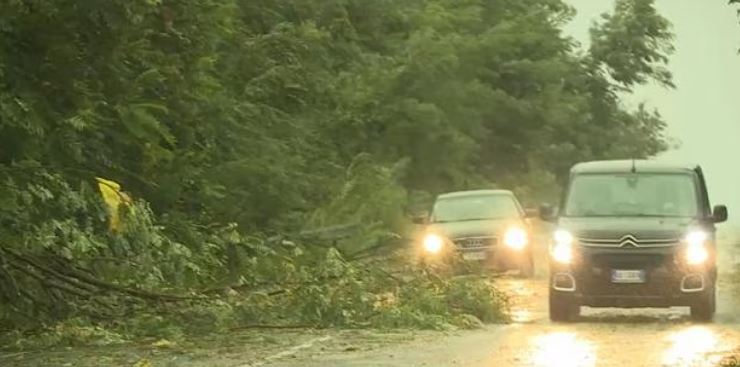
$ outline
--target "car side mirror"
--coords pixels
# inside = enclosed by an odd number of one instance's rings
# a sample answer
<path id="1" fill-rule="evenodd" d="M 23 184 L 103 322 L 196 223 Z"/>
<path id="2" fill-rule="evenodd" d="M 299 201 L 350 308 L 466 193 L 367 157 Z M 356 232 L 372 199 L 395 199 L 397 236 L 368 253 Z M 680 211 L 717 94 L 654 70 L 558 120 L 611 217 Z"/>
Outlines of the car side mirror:
<path id="1" fill-rule="evenodd" d="M 420 225 L 427 224 L 428 220 L 426 217 L 418 216 L 420 217 L 414 217 L 412 220 L 414 224 L 418 224 Z"/>
<path id="2" fill-rule="evenodd" d="M 544 221 L 551 222 L 555 220 L 556 219 L 555 212 L 554 208 L 551 205 L 547 204 L 542 204 L 539 208 L 539 218 Z"/>
<path id="3" fill-rule="evenodd" d="M 534 208 L 528 208 L 524 210 L 525 214 L 525 217 L 528 218 L 537 218 L 539 215 L 539 210 Z"/>
<path id="4" fill-rule="evenodd" d="M 724 205 L 716 205 L 713 209 L 712 215 L 712 219 L 714 223 L 720 223 L 725 222 L 728 218 L 728 210 L 726 206 Z"/>
<path id="5" fill-rule="evenodd" d="M 424 212 L 413 217 L 412 219 L 413 223 L 421 225 L 428 224 L 429 220 L 429 214 L 428 212 Z"/>

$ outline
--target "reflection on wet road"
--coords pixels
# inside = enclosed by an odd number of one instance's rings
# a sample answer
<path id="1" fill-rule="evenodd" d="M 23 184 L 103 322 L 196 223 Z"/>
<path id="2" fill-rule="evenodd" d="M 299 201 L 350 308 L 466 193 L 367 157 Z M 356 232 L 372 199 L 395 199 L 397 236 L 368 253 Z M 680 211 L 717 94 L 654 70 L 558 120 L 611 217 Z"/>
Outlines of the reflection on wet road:
<path id="1" fill-rule="evenodd" d="M 511 295 L 512 323 L 508 325 L 494 325 L 481 330 L 455 332 L 391 346 L 378 350 L 359 351 L 350 353 L 317 353 L 289 361 L 285 360 L 269 366 L 312 367 L 334 366 L 351 367 L 415 366 L 495 367 L 504 366 L 563 367 L 649 367 L 715 367 L 724 354 L 740 346 L 740 325 L 733 299 L 720 289 L 717 320 L 713 323 L 697 324 L 690 321 L 687 308 L 655 309 L 583 309 L 582 318 L 577 323 L 551 323 L 547 314 L 547 287 L 544 279 L 530 280 L 503 277 L 497 281 L 497 286 Z M 330 345 L 321 349 L 331 349 Z"/>
<path id="2" fill-rule="evenodd" d="M 722 356 L 715 354 L 711 354 L 720 348 L 718 336 L 712 330 L 707 327 L 701 326 L 693 326 L 671 334 L 669 338 L 672 344 L 670 348 L 665 351 L 663 358 L 663 365 L 668 366 L 716 366 Z"/>
<path id="3" fill-rule="evenodd" d="M 576 333 L 572 332 L 554 332 L 540 336 L 534 338 L 533 346 L 534 350 L 533 365 L 539 367 L 586 367 L 595 366 L 596 362 L 596 356 L 594 347 L 590 342 L 580 339 Z"/>
<path id="4" fill-rule="evenodd" d="M 717 322 L 703 325 L 690 322 L 687 308 L 653 309 L 583 309 L 583 316 L 578 323 L 550 323 L 547 314 L 547 290 L 544 281 L 530 281 L 518 279 L 501 279 L 500 286 L 512 295 L 512 317 L 514 325 L 500 342 L 487 364 L 480 366 L 497 366 L 502 365 L 548 367 L 573 366 L 652 366 L 693 367 L 716 366 L 724 354 L 740 345 L 740 325 L 733 318 L 733 313 L 729 300 L 721 301 Z"/>
<path id="5" fill-rule="evenodd" d="M 519 309 L 511 312 L 511 318 L 512 322 L 517 323 L 528 323 L 533 321 L 534 320 L 534 316 L 530 310 L 524 309 Z"/>
<path id="6" fill-rule="evenodd" d="M 666 334 L 665 340 L 655 339 L 649 331 L 646 336 L 640 331 L 633 330 L 635 337 L 645 341 L 644 345 L 636 350 L 631 349 L 619 350 L 625 344 L 609 345 L 615 335 L 606 335 L 597 343 L 582 336 L 587 334 L 594 335 L 589 332 L 565 331 L 557 331 L 544 334 L 534 337 L 530 349 L 532 353 L 532 358 L 529 362 L 525 360 L 523 364 L 538 367 L 589 367 L 599 365 L 611 364 L 618 365 L 611 360 L 617 358 L 622 358 L 626 361 L 632 359 L 630 366 L 649 365 L 679 367 L 704 367 L 717 366 L 721 359 L 724 352 L 731 350 L 733 345 L 722 340 L 712 328 L 705 326 L 682 326 L 676 330 L 665 333 L 655 333 L 655 335 Z M 658 351 L 661 358 L 660 363 L 652 364 L 651 358 Z M 596 344 L 605 345 L 603 356 L 599 356 Z M 661 349 L 664 341 L 670 342 L 667 348 Z M 628 351 L 634 351 L 632 356 L 627 355 Z M 571 329 L 578 330 L 578 326 L 574 325 Z"/>

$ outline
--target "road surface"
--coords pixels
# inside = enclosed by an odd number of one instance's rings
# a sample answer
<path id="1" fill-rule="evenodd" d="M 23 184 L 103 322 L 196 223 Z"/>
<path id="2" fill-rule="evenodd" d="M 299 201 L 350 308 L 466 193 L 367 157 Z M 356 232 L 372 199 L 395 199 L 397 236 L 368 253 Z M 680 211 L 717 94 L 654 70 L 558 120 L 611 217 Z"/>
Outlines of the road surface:
<path id="1" fill-rule="evenodd" d="M 423 337 L 366 351 L 362 347 L 340 350 L 335 346 L 342 341 L 330 338 L 316 339 L 303 345 L 298 349 L 270 359 L 250 364 L 271 367 L 306 367 L 448 366 L 483 367 L 506 366 L 578 367 L 583 366 L 714 366 L 726 354 L 740 345 L 740 321 L 731 292 L 721 286 L 718 313 L 715 323 L 701 324 L 690 322 L 687 308 L 622 310 L 585 308 L 580 322 L 569 324 L 551 323 L 547 316 L 547 292 L 545 279 L 527 280 L 510 278 L 501 280 L 499 285 L 513 294 L 513 324 L 491 326 L 478 330 Z"/>
<path id="2" fill-rule="evenodd" d="M 740 299 L 735 296 L 740 286 L 732 286 L 730 275 L 721 273 L 717 316 L 714 323 L 700 324 L 690 322 L 686 308 L 621 310 L 617 309 L 584 309 L 582 320 L 572 324 L 555 324 L 548 321 L 547 302 L 545 251 L 541 248 L 537 256 L 539 279 L 499 278 L 497 285 L 511 295 L 513 323 L 505 325 L 491 325 L 479 330 L 448 332 L 425 331 L 327 330 L 250 330 L 181 341 L 171 348 L 153 348 L 149 341 L 134 345 L 68 348 L 0 354 L 0 366 L 97 366 L 120 365 L 199 367 L 375 367 L 381 366 L 468 367 L 529 366 L 541 367 L 639 366 L 715 366 L 722 357 L 740 346 Z M 723 249 L 721 269 L 729 270 L 740 267 L 732 245 Z"/>

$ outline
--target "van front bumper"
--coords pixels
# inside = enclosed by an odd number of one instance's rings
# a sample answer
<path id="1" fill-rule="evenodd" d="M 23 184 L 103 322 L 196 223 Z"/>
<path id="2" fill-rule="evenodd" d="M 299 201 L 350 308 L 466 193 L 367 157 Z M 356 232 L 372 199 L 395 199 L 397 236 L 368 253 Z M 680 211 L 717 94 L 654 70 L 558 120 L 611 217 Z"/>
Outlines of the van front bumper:
<path id="1" fill-rule="evenodd" d="M 676 255 L 675 249 L 668 248 L 659 251 L 651 250 L 620 250 L 583 252 L 573 264 L 567 265 L 551 263 L 550 290 L 583 306 L 598 307 L 621 307 L 625 308 L 646 307 L 690 306 L 704 299 L 715 290 L 716 268 L 712 263 L 692 267 L 682 263 Z M 613 270 L 640 270 L 644 272 L 644 280 L 639 283 L 617 283 L 612 280 Z"/>

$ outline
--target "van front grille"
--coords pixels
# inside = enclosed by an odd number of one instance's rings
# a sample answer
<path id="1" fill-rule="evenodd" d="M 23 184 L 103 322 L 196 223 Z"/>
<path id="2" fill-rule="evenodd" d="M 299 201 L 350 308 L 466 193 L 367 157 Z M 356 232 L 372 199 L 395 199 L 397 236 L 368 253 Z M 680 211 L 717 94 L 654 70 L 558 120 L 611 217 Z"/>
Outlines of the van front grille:
<path id="1" fill-rule="evenodd" d="M 467 237 L 465 238 L 457 238 L 453 240 L 454 244 L 460 249 L 474 249 L 487 248 L 495 246 L 497 242 L 497 238 L 493 237 Z"/>

